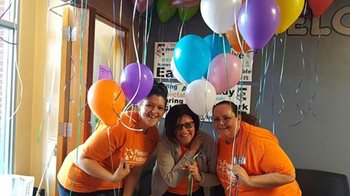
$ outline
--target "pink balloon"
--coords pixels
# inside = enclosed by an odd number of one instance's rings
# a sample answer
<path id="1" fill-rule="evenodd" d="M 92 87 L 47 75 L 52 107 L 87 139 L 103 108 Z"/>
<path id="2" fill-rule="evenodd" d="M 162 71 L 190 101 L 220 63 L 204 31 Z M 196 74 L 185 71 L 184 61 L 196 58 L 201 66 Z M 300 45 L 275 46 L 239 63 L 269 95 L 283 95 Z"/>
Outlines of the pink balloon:
<path id="1" fill-rule="evenodd" d="M 234 55 L 229 53 L 227 54 L 226 55 L 226 60 L 224 54 L 220 54 L 215 57 L 211 62 L 209 69 L 208 78 L 209 82 L 215 87 L 217 93 L 219 94 L 224 92 L 230 89 L 236 85 L 239 81 L 241 77 L 242 69 L 242 63 L 240 59 Z"/>
<path id="2" fill-rule="evenodd" d="M 153 2 L 153 0 L 133 0 L 131 1 L 135 4 L 136 2 L 136 8 L 139 13 L 141 13 L 145 12 L 147 8 L 151 6 Z"/>

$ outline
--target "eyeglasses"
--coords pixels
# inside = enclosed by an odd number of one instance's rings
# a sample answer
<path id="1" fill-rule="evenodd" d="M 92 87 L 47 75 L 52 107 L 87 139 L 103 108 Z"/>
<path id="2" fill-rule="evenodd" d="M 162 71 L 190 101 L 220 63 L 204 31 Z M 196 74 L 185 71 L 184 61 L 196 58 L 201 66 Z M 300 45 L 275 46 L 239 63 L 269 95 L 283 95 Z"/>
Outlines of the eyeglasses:
<path id="1" fill-rule="evenodd" d="M 193 127 L 195 123 L 193 122 L 187 122 L 182 124 L 176 125 L 175 129 L 177 130 L 175 131 L 179 131 L 183 129 L 184 126 L 186 129 L 194 128 Z"/>
<path id="2" fill-rule="evenodd" d="M 220 118 L 218 117 L 214 117 L 212 118 L 212 122 L 216 124 L 222 121 L 225 123 L 232 119 L 234 116 L 224 116 Z"/>

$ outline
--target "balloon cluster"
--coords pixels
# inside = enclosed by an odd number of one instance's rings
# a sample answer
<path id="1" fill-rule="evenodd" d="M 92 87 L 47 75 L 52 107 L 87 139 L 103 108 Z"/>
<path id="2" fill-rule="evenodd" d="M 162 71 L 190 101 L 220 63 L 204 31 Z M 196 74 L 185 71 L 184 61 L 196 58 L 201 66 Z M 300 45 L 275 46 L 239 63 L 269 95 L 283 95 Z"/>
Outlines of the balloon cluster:
<path id="1" fill-rule="evenodd" d="M 87 101 L 89 106 L 91 110 L 102 122 L 108 126 L 116 125 L 121 116 L 125 106 L 125 98 L 132 104 L 136 104 L 146 97 L 151 90 L 153 85 L 154 80 L 152 72 L 146 65 L 137 63 L 131 63 L 125 67 L 121 75 L 121 80 L 119 85 L 115 80 L 109 79 L 104 79 L 96 81 L 88 90 L 88 97 Z"/>
<path id="2" fill-rule="evenodd" d="M 233 49 L 238 52 L 247 51 L 251 48 L 255 50 L 263 48 L 269 41 L 273 35 L 282 33 L 288 29 L 296 20 L 300 15 L 304 6 L 305 0 L 252 0 L 241 2 L 241 0 L 201 0 L 200 6 L 201 14 L 208 27 L 216 33 L 221 34 L 225 33 Z M 314 16 L 318 16 L 322 15 L 332 2 L 332 0 L 307 0 Z M 249 45 L 243 45 L 238 41 L 241 40 L 240 35 L 242 35 L 244 42 Z"/>
<path id="3" fill-rule="evenodd" d="M 217 93 L 222 93 L 228 90 L 237 84 L 241 78 L 242 64 L 240 59 L 234 55 L 230 53 L 231 48 L 226 38 L 217 34 L 210 34 L 203 38 L 196 35 L 190 34 L 181 38 L 177 43 L 174 50 L 174 56 L 171 62 L 171 68 L 175 78 L 179 81 L 188 85 L 186 89 L 185 98 L 186 102 L 193 112 L 197 113 L 199 115 L 203 115 L 210 111 L 215 102 Z"/>

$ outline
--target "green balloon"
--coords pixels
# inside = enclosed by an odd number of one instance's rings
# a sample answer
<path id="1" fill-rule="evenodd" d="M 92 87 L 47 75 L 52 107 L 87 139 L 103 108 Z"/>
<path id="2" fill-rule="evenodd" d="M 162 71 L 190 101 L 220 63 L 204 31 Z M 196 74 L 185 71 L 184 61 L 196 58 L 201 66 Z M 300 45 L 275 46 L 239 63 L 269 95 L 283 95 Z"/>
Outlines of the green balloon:
<path id="1" fill-rule="evenodd" d="M 197 7 L 182 8 L 178 8 L 178 13 L 180 18 L 182 22 L 185 22 L 189 21 L 192 17 L 196 15 L 199 10 L 199 6 L 195 6 Z"/>
<path id="2" fill-rule="evenodd" d="M 177 8 L 171 6 L 171 4 L 170 0 L 157 0 L 157 12 L 159 20 L 163 23 L 167 22 L 176 12 L 177 10 Z"/>

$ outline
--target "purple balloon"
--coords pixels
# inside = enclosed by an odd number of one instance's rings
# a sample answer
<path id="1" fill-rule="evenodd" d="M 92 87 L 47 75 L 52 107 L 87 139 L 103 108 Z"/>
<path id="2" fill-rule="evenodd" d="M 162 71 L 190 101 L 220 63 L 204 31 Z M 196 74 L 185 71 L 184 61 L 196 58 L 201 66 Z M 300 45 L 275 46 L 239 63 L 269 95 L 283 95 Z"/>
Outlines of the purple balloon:
<path id="1" fill-rule="evenodd" d="M 241 31 L 242 36 L 249 46 L 254 49 L 260 49 L 264 47 L 269 41 L 276 32 L 280 22 L 280 10 L 278 4 L 273 0 L 250 0 L 246 7 L 247 0 L 241 7 L 238 16 L 238 26 L 240 33 Z"/>
<path id="2" fill-rule="evenodd" d="M 152 72 L 145 64 L 131 63 L 125 67 L 121 75 L 121 81 L 120 83 L 125 95 L 129 101 L 131 101 L 132 104 L 136 104 L 146 97 L 151 90 L 153 85 L 154 80 Z M 141 79 L 140 81 L 139 74 L 141 70 Z M 139 84 L 140 86 L 137 93 L 137 88 Z M 139 70 L 139 66 L 140 64 L 140 68 Z"/>

